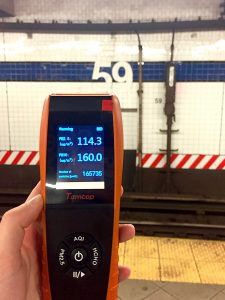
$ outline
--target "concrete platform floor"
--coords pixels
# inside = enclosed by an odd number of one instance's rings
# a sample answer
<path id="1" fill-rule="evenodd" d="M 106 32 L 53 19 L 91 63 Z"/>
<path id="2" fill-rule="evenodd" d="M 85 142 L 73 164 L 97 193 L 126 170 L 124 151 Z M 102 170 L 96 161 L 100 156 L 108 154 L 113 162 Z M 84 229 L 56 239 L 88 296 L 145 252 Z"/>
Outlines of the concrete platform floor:
<path id="1" fill-rule="evenodd" d="M 183 283 L 161 282 L 157 281 L 135 280 L 127 280 L 120 284 L 119 291 L 119 300 L 225 300 L 225 285 L 211 285 L 201 284 Z"/>

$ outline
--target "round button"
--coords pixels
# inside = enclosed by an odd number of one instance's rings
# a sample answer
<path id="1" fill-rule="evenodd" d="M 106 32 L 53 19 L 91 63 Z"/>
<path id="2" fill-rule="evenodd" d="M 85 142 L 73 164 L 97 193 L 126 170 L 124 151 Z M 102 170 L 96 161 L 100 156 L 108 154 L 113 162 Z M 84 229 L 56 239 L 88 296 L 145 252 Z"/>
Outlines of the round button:
<path id="1" fill-rule="evenodd" d="M 68 249 L 64 243 L 60 243 L 60 244 L 57 251 L 57 260 L 59 268 L 62 270 L 66 269 L 68 266 L 67 256 L 68 254 Z"/>
<path id="2" fill-rule="evenodd" d="M 66 274 L 70 277 L 74 279 L 75 280 L 80 280 L 88 278 L 92 276 L 93 274 L 88 268 L 76 269 L 70 268 L 67 272 Z"/>
<path id="3" fill-rule="evenodd" d="M 73 263 L 78 264 L 82 264 L 86 261 L 87 257 L 87 253 L 84 249 L 80 248 L 78 248 L 74 249 L 71 253 L 71 258 Z"/>
<path id="4" fill-rule="evenodd" d="M 93 237 L 91 235 L 84 233 L 73 233 L 65 238 L 65 240 L 68 245 L 72 245 L 77 246 L 87 245 L 94 241 Z"/>
<path id="5" fill-rule="evenodd" d="M 99 266 L 101 262 L 101 251 L 98 243 L 96 242 L 92 244 L 89 249 L 90 251 L 90 268 L 93 269 L 97 269 Z"/>

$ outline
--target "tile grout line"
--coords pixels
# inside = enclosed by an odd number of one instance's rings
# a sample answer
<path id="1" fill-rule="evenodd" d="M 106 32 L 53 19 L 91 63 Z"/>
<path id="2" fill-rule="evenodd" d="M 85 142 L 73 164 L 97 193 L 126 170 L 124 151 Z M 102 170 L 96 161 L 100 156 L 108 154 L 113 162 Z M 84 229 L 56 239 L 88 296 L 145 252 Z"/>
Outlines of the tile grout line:
<path id="1" fill-rule="evenodd" d="M 165 289 L 164 288 L 163 286 L 161 289 L 162 290 L 170 296 L 176 300 L 182 300 L 180 299 L 175 296 L 171 294 Z"/>
<path id="2" fill-rule="evenodd" d="M 159 270 L 159 278 L 161 282 L 162 280 L 161 267 L 160 252 L 159 248 L 158 239 L 157 240 L 157 246 L 158 256 Z"/>
<path id="3" fill-rule="evenodd" d="M 194 253 L 192 246 L 192 244 L 190 241 L 189 243 L 192 255 L 194 259 L 194 261 L 197 271 L 200 281 L 201 284 L 203 284 L 202 281 L 198 267 L 198 266 Z"/>
<path id="4" fill-rule="evenodd" d="M 158 289 L 153 292 L 152 292 L 149 294 L 145 296 L 143 296 L 145 297 L 139 300 L 143 300 L 148 299 L 146 298 L 153 295 L 162 289 L 159 287 L 158 288 Z"/>
<path id="5" fill-rule="evenodd" d="M 220 291 L 217 292 L 217 293 L 212 296 L 213 297 L 208 298 L 208 300 L 212 300 L 218 295 L 222 292 Z"/>

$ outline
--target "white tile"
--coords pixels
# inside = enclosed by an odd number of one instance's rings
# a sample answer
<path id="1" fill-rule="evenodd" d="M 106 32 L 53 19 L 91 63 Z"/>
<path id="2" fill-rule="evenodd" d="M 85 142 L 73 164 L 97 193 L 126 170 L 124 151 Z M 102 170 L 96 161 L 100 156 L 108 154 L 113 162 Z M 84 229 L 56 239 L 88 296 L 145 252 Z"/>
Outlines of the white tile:
<path id="1" fill-rule="evenodd" d="M 175 297 L 176 299 L 187 300 L 207 300 L 214 296 L 225 287 L 218 285 L 219 286 L 213 285 L 191 284 L 185 284 L 171 283 L 164 287 L 163 288 L 164 290 Z"/>
<path id="2" fill-rule="evenodd" d="M 165 88 L 164 83 L 144 83 L 143 88 L 144 92 L 143 95 L 143 138 L 144 136 L 143 143 L 143 153 L 158 153 L 160 149 L 166 149 L 166 135 L 161 133 L 159 129 L 166 129 L 166 118 L 164 114 L 165 96 Z"/>
<path id="3" fill-rule="evenodd" d="M 225 296 L 224 293 L 221 292 L 219 293 L 213 297 L 209 299 L 212 300 L 224 300 Z"/>
<path id="4" fill-rule="evenodd" d="M 123 120 L 124 139 L 124 148 L 128 150 L 137 149 L 137 142 L 138 144 L 137 137 L 138 134 L 137 129 L 137 124 L 138 120 L 137 117 L 137 113 L 133 113 L 125 112 L 122 114 Z"/>
<path id="5" fill-rule="evenodd" d="M 1 94 L 0 101 L 0 108 L 1 112 L 0 123 L 0 150 L 9 150 L 10 148 L 10 141 L 9 126 L 8 113 L 7 94 L 7 84 L 4 82 L 0 82 L 0 96 Z"/>
<path id="6" fill-rule="evenodd" d="M 175 48 L 174 59 L 177 61 L 224 61 L 225 57 L 225 31 L 207 31 L 205 32 L 190 32 L 176 33 L 175 38 Z"/>
<path id="7" fill-rule="evenodd" d="M 220 152 L 221 154 L 225 154 L 225 84 L 223 84 L 223 97 L 221 110 L 222 110 L 221 126 L 220 139 Z"/>
<path id="8" fill-rule="evenodd" d="M 151 294 L 152 294 L 158 290 L 159 290 L 159 287 L 153 282 L 141 280 L 127 280 L 120 284 L 119 291 L 119 297 L 124 300 L 132 299 L 133 300 L 140 300 Z"/>
<path id="9" fill-rule="evenodd" d="M 1 31 L 0 36 L 0 59 L 1 61 L 5 61 L 5 50 L 6 52 L 5 45 L 5 33 L 2 33 Z"/>
<path id="10" fill-rule="evenodd" d="M 160 300 L 179 300 L 166 292 L 164 290 L 160 289 L 160 290 L 150 295 L 143 300 L 157 300 L 155 299 Z"/>
<path id="11" fill-rule="evenodd" d="M 109 87 L 107 90 L 107 85 L 104 83 L 95 83 L 94 85 L 91 83 L 66 83 L 62 82 L 58 83 L 52 82 L 47 83 L 41 82 L 9 82 L 8 85 L 9 109 L 10 123 L 12 150 L 22 150 L 31 151 L 38 150 L 39 146 L 39 130 L 43 103 L 47 95 L 54 93 L 96 93 L 113 92 Z M 123 119 L 124 133 L 125 138 L 124 143 L 125 149 L 136 149 L 137 143 L 137 132 L 136 128 L 137 124 L 137 113 L 123 112 Z M 123 88 L 120 93 L 120 87 L 114 86 L 114 94 L 118 95 L 121 102 L 121 107 L 123 107 L 123 103 L 125 99 L 125 106 L 132 108 L 134 104 L 133 95 L 136 97 L 134 91 L 135 85 L 132 89 L 133 93 L 129 90 L 125 91 Z M 5 120 L 4 127 L 3 125 L 4 131 L 1 136 L 1 139 L 5 138 L 6 140 L 2 145 L 2 149 L 8 149 L 8 144 L 3 144 L 8 141 L 7 124 L 7 111 L 5 116 L 1 121 Z"/>
<path id="12" fill-rule="evenodd" d="M 175 106 L 176 123 L 174 125 L 179 129 L 179 133 L 173 135 L 173 146 L 179 149 L 179 153 L 202 154 L 219 154 L 220 136 L 222 111 L 221 110 L 222 105 L 223 85 L 222 83 L 177 83 L 176 101 Z"/>
<path id="13" fill-rule="evenodd" d="M 56 0 L 44 1 L 17 0 L 14 4 L 16 18 L 20 18 L 26 20 L 40 19 L 43 20 L 50 20 L 54 19 L 65 20 L 69 19 L 79 21 L 85 21 L 89 19 L 99 22 L 108 20 L 119 21 L 131 19 L 135 21 L 140 20 L 150 20 L 154 18 L 157 20 L 174 20 L 177 16 L 180 19 L 197 19 L 200 15 L 203 19 L 218 18 L 220 12 L 219 5 L 221 0 L 201 0 L 197 1 L 193 0 L 186 1 L 172 0 L 155 0 L 149 1 L 145 0 L 141 0 L 137 3 L 136 1 L 132 0 L 128 2 L 124 0 L 107 1 L 103 2 L 99 0 L 78 0 L 74 2 L 73 1 L 65 0 L 60 2 Z"/>

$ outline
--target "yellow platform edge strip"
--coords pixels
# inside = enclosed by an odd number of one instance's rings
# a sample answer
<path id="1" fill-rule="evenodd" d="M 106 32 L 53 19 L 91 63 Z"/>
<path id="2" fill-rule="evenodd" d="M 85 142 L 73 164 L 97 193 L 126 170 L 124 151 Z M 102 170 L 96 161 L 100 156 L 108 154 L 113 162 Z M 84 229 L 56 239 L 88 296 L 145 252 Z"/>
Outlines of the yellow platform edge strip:
<path id="1" fill-rule="evenodd" d="M 225 284 L 225 242 L 221 241 L 212 241 L 171 238 L 147 237 L 139 236 L 124 244 L 121 244 L 119 252 L 120 258 L 120 265 L 125 265 L 131 267 L 131 279 L 135 279 L 157 281 L 167 281 L 193 283 L 216 284 Z"/>

